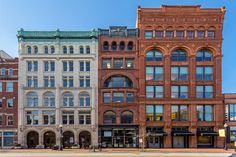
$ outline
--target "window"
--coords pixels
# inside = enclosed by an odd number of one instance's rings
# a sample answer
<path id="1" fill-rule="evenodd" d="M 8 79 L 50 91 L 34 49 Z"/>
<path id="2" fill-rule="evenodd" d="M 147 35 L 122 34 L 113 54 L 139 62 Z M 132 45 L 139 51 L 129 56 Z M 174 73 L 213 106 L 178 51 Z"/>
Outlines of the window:
<path id="1" fill-rule="evenodd" d="M 114 41 L 113 40 L 111 47 L 112 50 L 115 51 L 117 50 L 117 43 Z"/>
<path id="2" fill-rule="evenodd" d="M 31 54 L 31 47 L 29 46 L 27 46 L 27 53 L 30 54 Z"/>
<path id="3" fill-rule="evenodd" d="M 80 54 L 84 54 L 84 50 L 83 46 L 80 46 Z"/>
<path id="4" fill-rule="evenodd" d="M 171 79 L 172 81 L 177 80 L 181 81 L 184 80 L 188 80 L 188 67 L 171 67 Z"/>
<path id="5" fill-rule="evenodd" d="M 156 31 L 156 38 L 160 39 L 163 38 L 164 34 L 163 35 L 163 31 Z"/>
<path id="6" fill-rule="evenodd" d="M 166 38 L 173 38 L 174 36 L 174 32 L 172 31 L 166 31 Z"/>
<path id="7" fill-rule="evenodd" d="M 68 92 L 66 92 L 65 94 L 64 92 L 63 99 L 63 107 L 73 107 L 74 106 L 74 102 L 73 98 L 74 100 L 72 93 Z"/>
<path id="8" fill-rule="evenodd" d="M 38 111 L 27 111 L 26 114 L 26 124 L 29 125 L 38 125 L 39 118 L 38 113 Z"/>
<path id="9" fill-rule="evenodd" d="M 43 97 L 44 97 L 44 106 L 47 107 L 55 107 L 55 95 L 53 93 L 49 92 L 45 93 Z"/>
<path id="10" fill-rule="evenodd" d="M 199 67 L 196 67 L 196 80 L 213 80 L 213 67 L 205 66 L 206 67 L 201 66 L 197 66 Z"/>
<path id="11" fill-rule="evenodd" d="M 126 69 L 134 69 L 134 60 L 132 59 L 125 59 L 125 63 Z"/>
<path id="12" fill-rule="evenodd" d="M 130 51 L 134 50 L 133 49 L 133 43 L 134 42 L 130 41 L 128 43 L 127 49 Z"/>
<path id="13" fill-rule="evenodd" d="M 215 37 L 215 31 L 208 31 L 207 33 L 207 37 L 210 39 L 214 39 Z"/>
<path id="14" fill-rule="evenodd" d="M 147 39 L 151 39 L 153 36 L 153 32 L 151 31 L 145 31 L 145 38 Z"/>
<path id="15" fill-rule="evenodd" d="M 73 54 L 74 52 L 73 46 L 70 46 L 69 49 L 70 54 Z"/>
<path id="16" fill-rule="evenodd" d="M 38 80 L 37 76 L 28 76 L 27 79 L 27 83 L 28 87 L 38 87 Z"/>
<path id="17" fill-rule="evenodd" d="M 0 116 L 0 125 L 2 125 L 3 120 L 3 116 L 1 114 Z"/>
<path id="18" fill-rule="evenodd" d="M 187 38 L 189 39 L 193 39 L 195 35 L 195 32 L 193 31 L 187 31 Z"/>
<path id="19" fill-rule="evenodd" d="M 121 59 L 114 59 L 114 68 L 117 69 L 123 69 L 123 60 Z"/>
<path id="20" fill-rule="evenodd" d="M 46 45 L 44 48 L 44 53 L 46 54 L 50 53 L 48 51 L 48 47 Z"/>
<path id="21" fill-rule="evenodd" d="M 105 69 L 111 69 L 112 67 L 112 63 L 111 59 L 103 59 L 102 62 L 102 68 Z"/>
<path id="22" fill-rule="evenodd" d="M 91 124 L 91 112 L 89 111 L 79 111 L 79 124 L 84 124 L 82 125 Z"/>
<path id="23" fill-rule="evenodd" d="M 196 86 L 196 97 L 199 98 L 213 98 L 213 86 Z"/>
<path id="24" fill-rule="evenodd" d="M 7 118 L 7 125 L 13 125 L 13 116 L 12 115 L 8 115 Z"/>
<path id="25" fill-rule="evenodd" d="M 1 81 L 0 83 L 0 92 L 4 91 L 3 90 L 3 85 Z"/>
<path id="26" fill-rule="evenodd" d="M 44 76 L 44 87 L 55 87 L 55 77 L 53 76 Z"/>
<path id="27" fill-rule="evenodd" d="M 0 108 L 4 107 L 3 106 L 3 102 L 1 98 L 0 100 Z"/>
<path id="28" fill-rule="evenodd" d="M 134 93 L 126 93 L 126 102 L 129 103 L 133 103 L 134 101 Z"/>
<path id="29" fill-rule="evenodd" d="M 38 52 L 38 47 L 36 46 L 34 46 L 34 54 L 37 54 Z"/>
<path id="30" fill-rule="evenodd" d="M 64 111 L 66 112 L 62 112 L 62 124 L 69 125 L 70 124 L 74 124 L 74 112 L 68 111 L 69 112 Z"/>
<path id="31" fill-rule="evenodd" d="M 117 92 L 113 93 L 113 102 L 116 103 L 123 103 L 124 101 L 124 93 L 120 93 Z"/>
<path id="32" fill-rule="evenodd" d="M 177 50 L 171 53 L 171 61 L 181 62 L 182 61 L 187 61 L 187 53 L 183 50 Z"/>
<path id="33" fill-rule="evenodd" d="M 80 93 L 79 98 L 79 103 L 80 107 L 90 107 L 90 97 L 88 93 L 82 92 L 84 93 Z"/>
<path id="34" fill-rule="evenodd" d="M 51 54 L 54 54 L 55 52 L 55 47 L 53 46 L 51 46 Z"/>
<path id="35" fill-rule="evenodd" d="M 187 121 L 188 119 L 188 109 L 187 105 L 172 105 L 171 108 L 171 113 L 172 121 Z"/>
<path id="36" fill-rule="evenodd" d="M 229 120 L 232 121 L 236 121 L 236 104 L 229 104 L 228 107 L 229 105 L 228 110 L 229 108 L 228 114 L 229 112 Z M 226 110 L 226 112 L 227 112 L 227 111 Z"/>
<path id="37" fill-rule="evenodd" d="M 28 68 L 28 72 L 34 72 L 38 71 L 38 62 L 36 61 L 27 61 Z"/>
<path id="38" fill-rule="evenodd" d="M 103 116 L 104 125 L 105 124 L 115 124 L 116 122 L 116 116 L 115 112 L 111 111 L 106 111 Z"/>
<path id="39" fill-rule="evenodd" d="M 110 103 L 111 101 L 111 93 L 103 93 L 103 102 L 106 103 Z"/>
<path id="40" fill-rule="evenodd" d="M 230 140 L 231 142 L 235 142 L 236 140 L 236 127 L 230 127 Z M 0 123 L 0 125 L 1 125 L 1 124 Z"/>
<path id="41" fill-rule="evenodd" d="M 199 51 L 198 51 L 196 55 L 196 61 L 204 62 L 205 61 L 212 61 L 213 59 L 212 53 L 209 51 L 204 49 Z"/>
<path id="42" fill-rule="evenodd" d="M 130 111 L 123 111 L 121 114 L 121 123 L 124 124 L 132 124 L 133 122 L 133 113 Z"/>
<path id="43" fill-rule="evenodd" d="M 133 85 L 132 81 L 128 78 L 124 76 L 113 76 L 109 78 L 104 82 L 104 87 L 109 88 L 129 88 L 133 87 Z"/>
<path id="44" fill-rule="evenodd" d="M 86 46 L 86 54 L 90 54 L 91 52 L 90 51 L 90 47 L 88 46 Z"/>
<path id="45" fill-rule="evenodd" d="M 205 32 L 203 31 L 199 31 L 197 32 L 198 34 L 198 39 L 203 39 L 205 36 Z"/>
<path id="46" fill-rule="evenodd" d="M 179 38 L 184 38 L 184 31 L 176 31 L 176 37 Z"/>
<path id="47" fill-rule="evenodd" d="M 44 71 L 46 72 L 50 72 L 48 71 L 54 72 L 55 70 L 55 62 L 53 61 L 44 61 Z"/>
<path id="48" fill-rule="evenodd" d="M 7 88 L 6 92 L 13 92 L 13 82 L 7 82 L 6 86 L 7 84 Z"/>
<path id="49" fill-rule="evenodd" d="M 80 72 L 89 72 L 90 70 L 90 62 L 88 61 L 80 61 Z"/>
<path id="50" fill-rule="evenodd" d="M 67 47 L 65 46 L 63 46 L 63 54 L 67 54 Z"/>
<path id="51" fill-rule="evenodd" d="M 90 87 L 90 76 L 81 76 L 79 77 L 80 87 Z"/>
<path id="52" fill-rule="evenodd" d="M 163 86 L 146 86 L 146 98 L 163 98 Z"/>
<path id="53" fill-rule="evenodd" d="M 63 76 L 63 87 L 73 87 L 73 76 Z"/>
<path id="54" fill-rule="evenodd" d="M 171 97 L 174 98 L 188 98 L 188 86 L 171 86 Z"/>
<path id="55" fill-rule="evenodd" d="M 7 108 L 13 108 L 13 99 L 7 99 Z"/>
<path id="56" fill-rule="evenodd" d="M 38 106 L 38 97 L 37 93 L 33 92 L 29 92 L 27 95 L 27 107 L 34 107 Z"/>
<path id="57" fill-rule="evenodd" d="M 146 108 L 146 121 L 163 121 L 163 105 L 147 105 Z"/>
<path id="58" fill-rule="evenodd" d="M 163 59 L 162 54 L 160 51 L 156 50 L 151 50 L 153 51 L 148 51 L 146 54 L 146 61 L 162 61 L 162 57 Z"/>
<path id="59" fill-rule="evenodd" d="M 73 70 L 73 61 L 63 61 L 63 71 L 66 72 L 72 72 Z"/>
<path id="60" fill-rule="evenodd" d="M 123 41 L 121 41 L 119 46 L 119 50 L 121 50 L 121 51 L 125 50 L 125 42 Z"/>
<path id="61" fill-rule="evenodd" d="M 213 119 L 213 107 L 210 105 L 197 105 L 197 115 L 198 121 L 212 121 Z"/>
<path id="62" fill-rule="evenodd" d="M 146 69 L 146 80 L 156 80 L 160 81 L 163 80 L 163 67 L 155 67 L 147 66 Z"/>
<path id="63" fill-rule="evenodd" d="M 5 68 L 1 68 L 1 75 L 4 76 L 6 75 L 6 69 Z"/>
<path id="64" fill-rule="evenodd" d="M 109 44 L 106 40 L 103 44 L 103 50 L 105 51 L 109 50 Z"/>
<path id="65" fill-rule="evenodd" d="M 9 76 L 13 76 L 13 69 L 11 68 L 9 69 L 8 70 L 8 74 Z"/>
<path id="66" fill-rule="evenodd" d="M 55 123 L 55 111 L 43 111 L 43 124 L 46 125 L 54 125 Z"/>

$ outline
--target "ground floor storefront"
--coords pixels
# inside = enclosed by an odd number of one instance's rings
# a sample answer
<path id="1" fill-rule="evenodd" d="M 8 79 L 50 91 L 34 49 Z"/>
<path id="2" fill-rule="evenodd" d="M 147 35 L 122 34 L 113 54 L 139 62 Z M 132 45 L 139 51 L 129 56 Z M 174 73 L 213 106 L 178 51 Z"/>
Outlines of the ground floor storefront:
<path id="1" fill-rule="evenodd" d="M 15 131 L 9 130 L 0 130 L 0 148 L 11 148 L 17 144 L 17 131 L 13 130 Z"/>

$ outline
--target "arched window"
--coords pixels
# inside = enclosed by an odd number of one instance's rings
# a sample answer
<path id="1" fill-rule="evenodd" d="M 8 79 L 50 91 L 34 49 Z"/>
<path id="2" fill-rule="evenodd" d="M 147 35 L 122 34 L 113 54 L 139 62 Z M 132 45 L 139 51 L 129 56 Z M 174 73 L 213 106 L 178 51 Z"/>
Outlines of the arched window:
<path id="1" fill-rule="evenodd" d="M 90 47 L 88 46 L 86 46 L 86 54 L 90 54 Z"/>
<path id="2" fill-rule="evenodd" d="M 55 96 L 52 92 L 48 92 L 44 94 L 44 106 L 49 107 L 55 107 Z"/>
<path id="3" fill-rule="evenodd" d="M 55 47 L 53 46 L 51 46 L 51 54 L 54 54 L 55 52 Z"/>
<path id="4" fill-rule="evenodd" d="M 89 107 L 90 105 L 90 97 L 88 93 L 84 92 L 82 93 L 80 93 L 79 97 L 79 101 L 81 102 L 79 102 L 81 107 Z"/>
<path id="5" fill-rule="evenodd" d="M 72 93 L 68 92 L 66 92 L 65 94 L 64 92 L 63 99 L 63 106 L 66 107 L 70 107 L 74 106 L 73 96 Z"/>
<path id="6" fill-rule="evenodd" d="M 84 54 L 84 50 L 83 46 L 80 46 L 80 54 Z"/>
<path id="7" fill-rule="evenodd" d="M 27 53 L 30 54 L 31 54 L 31 46 L 27 46 Z"/>
<path id="8" fill-rule="evenodd" d="M 116 116 L 115 112 L 111 111 L 108 111 L 104 113 L 103 118 L 104 124 L 116 124 Z"/>
<path id="9" fill-rule="evenodd" d="M 130 111 L 125 111 L 121 113 L 121 123 L 129 124 L 133 123 L 133 113 Z"/>
<path id="10" fill-rule="evenodd" d="M 63 54 L 67 54 L 67 47 L 65 46 L 63 46 Z"/>
<path id="11" fill-rule="evenodd" d="M 36 46 L 34 46 L 34 54 L 37 54 L 38 52 L 38 47 Z"/>
<path id="12" fill-rule="evenodd" d="M 171 61 L 175 61 L 179 62 L 183 61 L 187 61 L 187 55 L 186 51 L 185 51 L 181 49 L 177 49 L 179 50 L 175 50 L 175 51 L 171 53 Z"/>
<path id="13" fill-rule="evenodd" d="M 33 92 L 29 92 L 27 95 L 27 106 L 30 107 L 34 107 L 38 106 L 38 97 L 37 93 Z"/>
<path id="14" fill-rule="evenodd" d="M 205 49 L 201 49 L 203 50 L 198 51 L 196 55 L 196 61 L 204 62 L 205 61 L 213 61 L 213 56 L 211 51 Z"/>
<path id="15" fill-rule="evenodd" d="M 158 50 L 150 50 L 152 51 L 148 51 L 146 54 L 146 61 L 162 61 L 163 55 L 162 57 L 162 53 Z"/>
<path id="16" fill-rule="evenodd" d="M 48 54 L 48 46 L 45 46 L 44 49 L 44 53 L 47 54 Z"/>
<path id="17" fill-rule="evenodd" d="M 113 51 L 117 50 L 117 43 L 114 41 L 113 40 L 111 47 L 111 48 Z"/>
<path id="18" fill-rule="evenodd" d="M 111 88 L 126 88 L 133 87 L 133 83 L 132 82 L 128 77 L 122 76 L 113 76 L 109 78 L 104 82 L 104 87 Z"/>
<path id="19" fill-rule="evenodd" d="M 123 41 L 121 41 L 119 47 L 119 49 L 123 51 L 124 49 L 125 51 L 125 42 Z"/>
<path id="20" fill-rule="evenodd" d="M 109 50 L 109 43 L 106 41 L 104 41 L 103 44 L 103 50 L 105 51 Z"/>
<path id="21" fill-rule="evenodd" d="M 128 45 L 127 49 L 130 51 L 134 50 L 133 49 L 133 42 L 131 40 L 129 43 L 128 41 Z"/>
<path id="22" fill-rule="evenodd" d="M 70 54 L 73 54 L 74 52 L 73 46 L 70 46 L 69 49 Z"/>

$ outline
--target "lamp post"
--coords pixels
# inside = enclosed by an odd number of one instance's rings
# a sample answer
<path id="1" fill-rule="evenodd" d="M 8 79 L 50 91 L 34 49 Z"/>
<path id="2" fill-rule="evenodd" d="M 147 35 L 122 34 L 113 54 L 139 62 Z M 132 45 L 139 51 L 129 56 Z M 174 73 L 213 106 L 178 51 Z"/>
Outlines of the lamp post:
<path id="1" fill-rule="evenodd" d="M 224 124 L 225 134 L 225 145 L 224 149 L 227 150 L 227 130 L 228 124 L 226 123 Z"/>
<path id="2" fill-rule="evenodd" d="M 63 151 L 63 143 L 62 145 L 63 137 L 63 127 L 61 123 L 59 126 L 60 139 L 60 143 L 59 150 Z"/>

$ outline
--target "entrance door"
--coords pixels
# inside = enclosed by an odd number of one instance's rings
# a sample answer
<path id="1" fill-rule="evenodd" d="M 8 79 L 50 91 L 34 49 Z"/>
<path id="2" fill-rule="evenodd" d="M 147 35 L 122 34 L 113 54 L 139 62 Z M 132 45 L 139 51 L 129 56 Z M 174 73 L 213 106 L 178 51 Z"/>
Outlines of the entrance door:
<path id="1" fill-rule="evenodd" d="M 184 136 L 174 136 L 173 139 L 173 147 L 176 148 L 184 148 L 185 147 L 184 140 L 185 142 L 184 138 L 185 140 Z"/>
<path id="2" fill-rule="evenodd" d="M 39 135 L 36 131 L 32 131 L 28 133 L 27 136 L 27 144 L 28 148 L 36 148 L 37 145 L 39 145 Z"/>
<path id="3" fill-rule="evenodd" d="M 63 147 L 66 148 L 71 148 L 73 146 L 74 142 L 74 136 L 73 132 L 67 131 L 63 133 Z"/>
<path id="4" fill-rule="evenodd" d="M 89 148 L 89 147 L 91 144 L 91 134 L 87 131 L 82 131 L 79 135 L 79 140 L 80 148 Z"/>
<path id="5" fill-rule="evenodd" d="M 54 132 L 50 131 L 46 132 L 44 134 L 44 147 L 47 148 L 52 148 L 56 143 L 56 136 Z"/>
<path id="6" fill-rule="evenodd" d="M 149 148 L 160 148 L 161 146 L 161 137 L 156 137 L 158 136 L 154 137 L 156 136 L 152 136 L 148 137 L 148 144 L 147 144 Z"/>
<path id="7" fill-rule="evenodd" d="M 118 148 L 123 148 L 124 146 L 124 130 L 122 129 L 114 129 L 113 132 L 113 147 Z"/>

